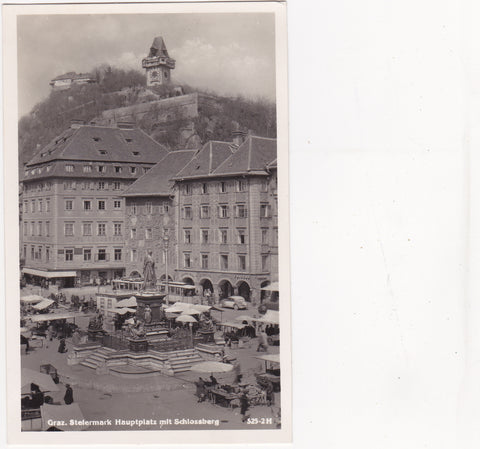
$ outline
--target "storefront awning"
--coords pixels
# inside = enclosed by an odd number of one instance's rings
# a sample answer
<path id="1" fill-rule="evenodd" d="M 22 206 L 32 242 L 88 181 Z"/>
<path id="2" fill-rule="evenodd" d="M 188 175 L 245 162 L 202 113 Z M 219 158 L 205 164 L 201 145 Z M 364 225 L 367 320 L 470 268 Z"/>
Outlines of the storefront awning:
<path id="1" fill-rule="evenodd" d="M 33 305 L 33 308 L 37 310 L 43 310 L 47 308 L 53 304 L 55 302 L 52 300 L 44 298 L 40 303 Z"/>
<path id="2" fill-rule="evenodd" d="M 49 278 L 76 277 L 76 271 L 47 271 L 29 268 L 23 268 L 22 271 L 23 273 L 41 277 Z"/>
<path id="3" fill-rule="evenodd" d="M 52 313 L 48 314 L 44 314 L 34 315 L 30 317 L 28 318 L 30 318 L 32 322 L 37 322 L 48 321 L 59 320 L 75 318 L 77 316 L 76 314 L 68 313 Z"/>

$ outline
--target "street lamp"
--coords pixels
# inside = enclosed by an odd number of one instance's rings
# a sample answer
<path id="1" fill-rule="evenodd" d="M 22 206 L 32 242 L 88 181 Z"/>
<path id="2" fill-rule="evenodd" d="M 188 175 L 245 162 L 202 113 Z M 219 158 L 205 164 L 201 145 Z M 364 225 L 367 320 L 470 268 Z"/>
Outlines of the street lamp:
<path id="1" fill-rule="evenodd" d="M 164 245 L 165 257 L 165 283 L 166 295 L 168 295 L 168 256 L 169 242 L 168 229 L 164 227 L 163 241 Z"/>

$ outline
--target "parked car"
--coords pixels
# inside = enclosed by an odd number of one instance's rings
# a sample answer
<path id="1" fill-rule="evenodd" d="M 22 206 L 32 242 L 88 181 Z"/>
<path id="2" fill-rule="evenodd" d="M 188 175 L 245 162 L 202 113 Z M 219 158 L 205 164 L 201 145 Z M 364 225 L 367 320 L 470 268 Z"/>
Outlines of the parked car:
<path id="1" fill-rule="evenodd" d="M 221 301 L 221 306 L 225 308 L 232 308 L 236 310 L 241 309 L 247 309 L 247 303 L 245 299 L 241 296 L 231 296 Z"/>

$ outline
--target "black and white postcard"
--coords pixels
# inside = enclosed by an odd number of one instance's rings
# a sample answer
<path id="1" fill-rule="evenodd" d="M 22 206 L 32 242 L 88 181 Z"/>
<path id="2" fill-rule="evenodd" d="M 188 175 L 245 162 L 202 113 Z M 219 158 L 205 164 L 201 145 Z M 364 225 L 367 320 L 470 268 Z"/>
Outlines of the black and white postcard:
<path id="1" fill-rule="evenodd" d="M 8 441 L 12 444 L 195 443 L 285 443 L 291 440 L 291 379 L 287 84 L 285 3 L 279 2 L 210 3 L 4 5 L 4 112 L 6 184 L 7 328 Z"/>

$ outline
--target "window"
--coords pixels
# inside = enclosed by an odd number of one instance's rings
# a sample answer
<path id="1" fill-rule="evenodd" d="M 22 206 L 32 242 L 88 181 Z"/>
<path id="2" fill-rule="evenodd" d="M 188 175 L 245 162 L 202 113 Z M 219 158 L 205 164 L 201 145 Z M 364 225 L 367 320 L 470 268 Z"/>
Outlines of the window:
<path id="1" fill-rule="evenodd" d="M 247 210 L 245 205 L 243 204 L 237 204 L 236 207 L 236 217 L 239 218 L 246 218 L 247 216 Z"/>
<path id="2" fill-rule="evenodd" d="M 131 208 L 132 214 L 136 215 L 137 213 L 137 206 L 134 202 L 131 206 Z"/>
<path id="3" fill-rule="evenodd" d="M 114 200 L 114 209 L 121 209 L 121 200 Z"/>
<path id="4" fill-rule="evenodd" d="M 97 235 L 100 236 L 105 236 L 106 234 L 106 224 L 104 223 L 98 223 L 97 231 Z"/>
<path id="5" fill-rule="evenodd" d="M 99 200 L 98 203 L 98 210 L 105 210 L 105 200 Z"/>
<path id="6" fill-rule="evenodd" d="M 243 271 L 246 270 L 246 256 L 244 255 L 238 255 L 238 266 L 239 270 Z"/>
<path id="7" fill-rule="evenodd" d="M 28 246 L 24 245 L 23 250 L 23 258 L 26 259 L 27 257 L 27 247 Z"/>
<path id="8" fill-rule="evenodd" d="M 31 248 L 31 259 L 33 260 L 35 257 L 35 248 L 33 245 Z"/>
<path id="9" fill-rule="evenodd" d="M 202 183 L 201 192 L 203 194 L 207 194 L 208 192 L 208 184 L 206 183 Z"/>
<path id="10" fill-rule="evenodd" d="M 33 236 L 35 236 L 35 222 L 31 222 L 31 231 L 30 235 Z"/>
<path id="11" fill-rule="evenodd" d="M 41 212 L 43 211 L 43 204 L 42 200 L 39 200 L 38 203 L 38 211 Z"/>
<path id="12" fill-rule="evenodd" d="M 132 263 L 133 262 L 137 261 L 137 251 L 134 249 L 133 249 L 130 254 L 131 255 L 130 259 Z"/>
<path id="13" fill-rule="evenodd" d="M 113 186 L 114 190 L 120 190 L 121 188 L 121 183 L 118 181 L 114 181 Z"/>
<path id="14" fill-rule="evenodd" d="M 67 236 L 73 236 L 74 234 L 74 223 L 65 223 L 64 226 L 64 235 Z"/>
<path id="15" fill-rule="evenodd" d="M 150 167 L 143 167 L 143 173 L 145 174 L 149 171 Z"/>
<path id="16" fill-rule="evenodd" d="M 261 240 L 262 244 L 268 244 L 268 229 L 266 228 L 262 228 L 261 233 Z"/>
<path id="17" fill-rule="evenodd" d="M 122 171 L 122 167 L 120 166 L 115 166 L 114 171 L 115 169 L 115 173 L 121 173 Z"/>
<path id="18" fill-rule="evenodd" d="M 228 205 L 220 205 L 219 208 L 219 218 L 228 218 Z"/>
<path id="19" fill-rule="evenodd" d="M 48 221 L 46 222 L 45 223 L 45 234 L 47 237 L 50 236 L 50 222 Z"/>
<path id="20" fill-rule="evenodd" d="M 99 142 L 101 140 L 100 137 L 93 137 L 93 139 L 95 142 Z"/>
<path id="21" fill-rule="evenodd" d="M 263 192 L 267 192 L 268 190 L 268 179 L 262 179 L 261 184 L 261 191 Z"/>
<path id="22" fill-rule="evenodd" d="M 36 202 L 37 201 L 33 200 L 31 202 L 31 211 L 32 213 L 36 212 Z"/>
<path id="23" fill-rule="evenodd" d="M 191 257 L 190 253 L 184 253 L 184 268 L 190 268 L 191 266 Z"/>
<path id="24" fill-rule="evenodd" d="M 92 166 L 90 165 L 85 165 L 83 168 L 83 172 L 86 173 L 91 173 L 92 171 Z"/>
<path id="25" fill-rule="evenodd" d="M 65 200 L 65 210 L 73 210 L 73 200 Z"/>
<path id="26" fill-rule="evenodd" d="M 74 253 L 73 249 L 66 249 L 65 252 L 65 261 L 73 261 L 73 253 Z"/>
<path id="27" fill-rule="evenodd" d="M 83 203 L 83 208 L 86 212 L 87 211 L 91 210 L 92 206 L 91 204 L 91 200 L 84 200 Z"/>
<path id="28" fill-rule="evenodd" d="M 38 247 L 38 259 L 41 260 L 42 260 L 42 247 Z"/>
<path id="29" fill-rule="evenodd" d="M 136 174 L 137 172 L 137 167 L 131 166 L 130 169 L 131 174 Z"/>
<path id="30" fill-rule="evenodd" d="M 37 228 L 38 230 L 37 234 L 38 236 L 42 236 L 42 230 L 43 226 L 42 222 L 38 222 Z"/>
<path id="31" fill-rule="evenodd" d="M 122 259 L 122 249 L 114 249 L 114 260 L 117 261 L 121 261 Z"/>
<path id="32" fill-rule="evenodd" d="M 268 260 L 268 255 L 262 255 L 261 257 L 262 271 L 268 271 L 268 264 L 269 258 Z"/>
<path id="33" fill-rule="evenodd" d="M 102 155 L 106 155 L 108 154 L 106 150 L 98 150 L 99 154 Z"/>
<path id="34" fill-rule="evenodd" d="M 219 187 L 219 191 L 222 193 L 226 193 L 227 191 L 227 183 L 222 181 L 221 183 L 220 181 Z"/>
<path id="35" fill-rule="evenodd" d="M 268 218 L 270 215 L 270 206 L 267 204 L 261 204 L 260 207 L 260 218 Z"/>
<path id="36" fill-rule="evenodd" d="M 163 211 L 160 212 L 166 214 L 169 212 L 169 205 L 165 203 L 164 205 L 163 203 Z"/>
<path id="37" fill-rule="evenodd" d="M 191 230 L 189 229 L 184 229 L 184 243 L 188 243 L 188 244 L 192 243 L 191 238 Z"/>
<path id="38" fill-rule="evenodd" d="M 192 193 L 192 185 L 190 184 L 186 184 L 184 187 L 184 194 L 187 195 L 191 195 Z"/>
<path id="39" fill-rule="evenodd" d="M 83 236 L 91 236 L 92 234 L 92 223 L 83 223 L 83 227 L 82 225 L 83 231 Z"/>
<path id="40" fill-rule="evenodd" d="M 97 169 L 99 173 L 105 173 L 106 171 L 106 166 L 100 165 L 96 167 L 98 168 Z"/>
<path id="41" fill-rule="evenodd" d="M 130 232 L 131 239 L 136 239 L 137 235 L 136 228 L 132 228 Z"/>
<path id="42" fill-rule="evenodd" d="M 105 182 L 103 181 L 99 181 L 98 184 L 98 190 L 105 190 Z"/>
<path id="43" fill-rule="evenodd" d="M 86 249 L 86 247 L 83 251 L 83 260 L 86 261 L 91 261 L 92 250 L 90 249 Z"/>
<path id="44" fill-rule="evenodd" d="M 97 257 L 98 261 L 105 261 L 107 260 L 106 249 L 99 249 L 98 252 Z"/>
<path id="45" fill-rule="evenodd" d="M 202 229 L 201 232 L 201 243 L 203 244 L 207 244 L 209 239 L 209 230 L 207 229 Z"/>
<path id="46" fill-rule="evenodd" d="M 238 234 L 238 243 L 243 245 L 244 244 L 246 243 L 246 239 L 245 230 L 243 229 L 239 229 L 237 230 Z"/>
<path id="47" fill-rule="evenodd" d="M 152 212 L 152 203 L 150 202 L 146 202 L 145 207 L 145 211 L 147 214 L 151 214 Z"/>
<path id="48" fill-rule="evenodd" d="M 224 254 L 220 255 L 220 268 L 223 270 L 227 270 L 228 268 L 228 255 L 222 255 Z"/>
<path id="49" fill-rule="evenodd" d="M 47 182 L 45 185 L 45 189 L 48 191 L 52 190 L 51 189 L 51 182 Z M 47 171 L 49 171 L 50 167 L 47 167 Z"/>
<path id="50" fill-rule="evenodd" d="M 50 249 L 48 246 L 46 249 L 46 261 L 48 262 L 50 258 Z"/>
<path id="51" fill-rule="evenodd" d="M 141 155 L 140 154 L 140 152 L 138 151 L 132 151 L 132 155 L 137 156 Z"/>
<path id="52" fill-rule="evenodd" d="M 28 213 L 28 201 L 24 201 L 23 211 L 24 213 Z"/>
<path id="53" fill-rule="evenodd" d="M 203 270 L 204 269 L 208 269 L 208 254 L 202 254 L 201 265 Z"/>
<path id="54" fill-rule="evenodd" d="M 28 235 L 28 222 L 24 222 L 23 229 L 23 235 L 26 236 Z"/>
<path id="55" fill-rule="evenodd" d="M 74 170 L 74 165 L 70 164 L 66 164 L 68 165 L 65 165 L 65 168 L 66 172 L 73 172 Z"/>
<path id="56" fill-rule="evenodd" d="M 47 199 L 46 202 L 46 208 L 45 206 L 46 212 L 50 212 L 50 200 Z"/>
<path id="57" fill-rule="evenodd" d="M 183 218 L 186 219 L 192 219 L 192 207 L 190 206 L 185 206 L 183 209 Z"/>
<path id="58" fill-rule="evenodd" d="M 227 231 L 228 233 L 227 229 L 221 229 L 220 232 L 220 243 L 223 244 L 227 244 L 228 240 L 228 236 Z"/>
<path id="59" fill-rule="evenodd" d="M 145 228 L 145 239 L 150 240 L 148 239 L 152 239 L 152 230 L 151 228 L 147 228 L 146 230 Z"/>
<path id="60" fill-rule="evenodd" d="M 210 214 L 210 207 L 207 205 L 201 205 L 200 208 L 200 218 L 209 218 Z"/>
<path id="61" fill-rule="evenodd" d="M 122 227 L 121 223 L 114 223 L 114 236 L 121 236 L 122 234 Z"/>
<path id="62" fill-rule="evenodd" d="M 75 190 L 76 186 L 76 182 L 74 181 L 66 181 L 64 184 L 64 190 Z"/>
<path id="63" fill-rule="evenodd" d="M 247 190 L 247 185 L 246 180 L 242 179 L 237 181 L 237 191 L 239 192 L 243 192 Z"/>

